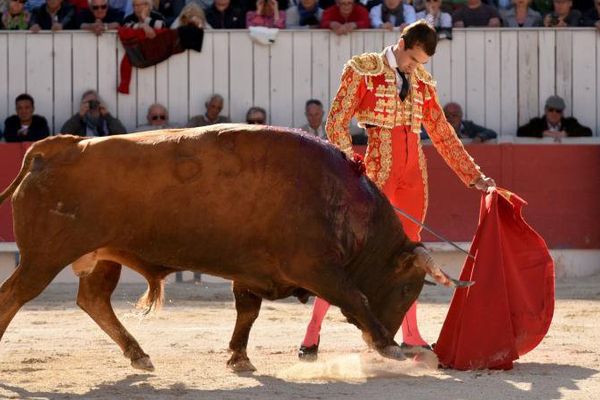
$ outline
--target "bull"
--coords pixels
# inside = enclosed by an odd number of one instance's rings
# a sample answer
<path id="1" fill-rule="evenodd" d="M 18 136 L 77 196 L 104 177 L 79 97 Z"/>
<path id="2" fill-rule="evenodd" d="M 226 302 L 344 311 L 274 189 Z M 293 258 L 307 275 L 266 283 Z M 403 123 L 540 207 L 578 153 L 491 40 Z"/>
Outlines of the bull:
<path id="1" fill-rule="evenodd" d="M 120 347 L 135 369 L 154 370 L 151 359 L 116 317 L 109 299 L 120 278 L 121 265 L 129 266 L 148 279 L 148 289 L 138 304 L 149 308 L 161 305 L 166 275 L 178 270 L 198 271 L 232 280 L 237 318 L 229 346 L 232 352 L 227 366 L 237 371 L 254 370 L 246 352 L 249 332 L 260 311 L 262 298 L 272 300 L 295 296 L 304 303 L 314 294 L 339 307 L 347 319 L 361 330 L 366 343 L 385 357 L 401 360 L 406 356 L 393 339 L 407 310 L 421 292 L 426 272 L 445 285 L 453 284 L 434 263 L 421 244 L 409 240 L 385 195 L 341 151 L 322 141 L 282 128 L 225 124 L 196 129 L 170 130 L 100 138 L 86 138 L 62 135 L 36 142 L 27 151 L 19 174 L 0 196 L 0 203 L 12 195 L 14 233 L 21 256 L 17 270 L 0 286 L 0 340 L 17 311 L 27 302 L 39 295 L 60 271 L 70 263 L 80 278 L 77 303 Z"/>

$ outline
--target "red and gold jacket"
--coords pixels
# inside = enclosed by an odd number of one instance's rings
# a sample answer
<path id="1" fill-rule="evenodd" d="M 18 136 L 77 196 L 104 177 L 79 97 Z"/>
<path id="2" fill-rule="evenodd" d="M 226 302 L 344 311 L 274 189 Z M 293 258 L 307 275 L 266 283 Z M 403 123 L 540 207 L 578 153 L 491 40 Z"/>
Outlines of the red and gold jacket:
<path id="1" fill-rule="evenodd" d="M 411 134 L 420 135 L 422 123 L 434 145 L 446 162 L 466 185 L 471 185 L 479 178 L 483 176 L 478 167 L 466 151 L 451 125 L 447 121 L 438 100 L 435 88 L 435 82 L 423 66 L 419 66 L 410 76 L 411 90 L 403 103 L 399 98 L 396 81 L 396 73 L 388 64 L 384 53 L 367 53 L 354 57 L 346 63 L 342 74 L 341 83 L 328 115 L 326 129 L 329 140 L 347 154 L 348 158 L 353 159 L 353 152 L 349 126 L 351 118 L 355 116 L 360 127 L 367 128 L 368 144 L 365 160 L 367 174 L 381 189 L 387 180 L 392 164 L 392 128 L 404 125 Z M 418 150 L 421 155 L 420 141 Z"/>

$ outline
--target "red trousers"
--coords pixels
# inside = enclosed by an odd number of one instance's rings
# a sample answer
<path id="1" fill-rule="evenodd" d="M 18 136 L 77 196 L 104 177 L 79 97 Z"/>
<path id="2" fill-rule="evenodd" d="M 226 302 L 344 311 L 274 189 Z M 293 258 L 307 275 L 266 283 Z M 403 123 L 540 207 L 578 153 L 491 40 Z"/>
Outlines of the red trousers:
<path id="1" fill-rule="evenodd" d="M 384 185 L 383 191 L 393 206 L 398 207 L 419 221 L 424 221 L 427 204 L 426 168 L 425 161 L 420 145 L 420 140 L 417 135 L 409 131 L 409 127 L 395 127 L 392 131 L 392 161 L 389 176 Z M 415 242 L 420 240 L 421 227 L 397 213 L 408 237 Z"/>

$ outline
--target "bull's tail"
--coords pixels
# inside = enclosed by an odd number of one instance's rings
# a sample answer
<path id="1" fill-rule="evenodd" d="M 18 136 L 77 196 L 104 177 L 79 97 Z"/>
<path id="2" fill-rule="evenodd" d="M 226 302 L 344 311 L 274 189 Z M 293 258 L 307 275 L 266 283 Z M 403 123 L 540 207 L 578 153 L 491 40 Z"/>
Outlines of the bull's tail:
<path id="1" fill-rule="evenodd" d="M 64 149 L 66 144 L 74 144 L 86 138 L 69 135 L 61 135 L 59 136 L 50 137 L 35 143 L 28 149 L 23 160 L 19 173 L 11 183 L 0 195 L 0 206 L 4 201 L 4 200 L 14 193 L 27 174 L 31 169 L 32 165 L 36 159 L 40 159 L 44 156 L 50 156 Z"/>
<path id="2" fill-rule="evenodd" d="M 34 159 L 38 154 L 28 151 L 23 159 L 22 166 L 17 176 L 11 183 L 0 195 L 0 204 L 2 204 L 6 198 L 12 195 L 30 169 Z"/>
<path id="3" fill-rule="evenodd" d="M 160 309 L 164 301 L 164 277 L 155 277 L 148 279 L 148 287 L 146 291 L 140 298 L 136 304 L 136 308 L 143 310 L 143 314 L 146 315 L 152 311 L 152 310 L 156 311 Z"/>

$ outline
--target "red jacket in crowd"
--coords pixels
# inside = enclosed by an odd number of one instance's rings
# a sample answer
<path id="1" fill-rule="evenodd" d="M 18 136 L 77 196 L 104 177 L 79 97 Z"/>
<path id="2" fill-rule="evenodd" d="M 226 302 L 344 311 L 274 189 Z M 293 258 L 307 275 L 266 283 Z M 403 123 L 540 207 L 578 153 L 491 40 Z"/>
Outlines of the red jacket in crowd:
<path id="1" fill-rule="evenodd" d="M 342 24 L 350 22 L 353 22 L 357 24 L 357 29 L 366 29 L 370 28 L 369 12 L 366 8 L 359 4 L 354 4 L 352 11 L 348 18 L 344 18 L 341 14 L 338 6 L 334 5 L 326 9 L 323 13 L 320 25 L 321 28 L 329 29 L 331 22 L 338 22 Z"/>

